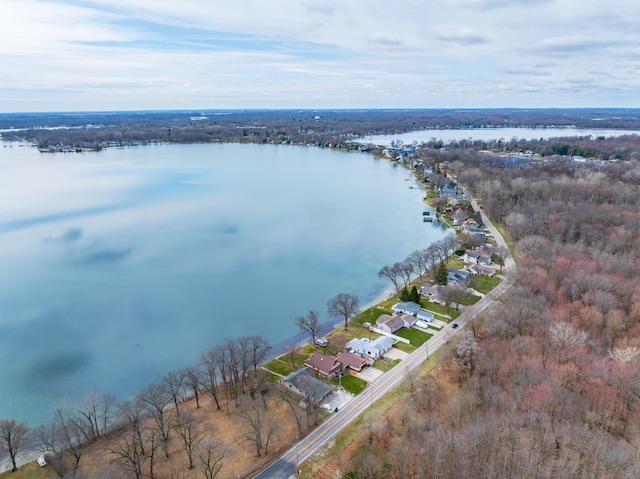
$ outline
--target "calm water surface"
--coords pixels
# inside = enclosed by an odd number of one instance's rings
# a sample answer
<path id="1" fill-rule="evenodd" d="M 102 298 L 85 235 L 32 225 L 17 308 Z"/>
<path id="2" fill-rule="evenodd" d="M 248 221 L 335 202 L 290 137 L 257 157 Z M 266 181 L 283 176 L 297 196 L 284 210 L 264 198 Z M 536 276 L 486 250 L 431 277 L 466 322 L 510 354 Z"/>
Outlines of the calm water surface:
<path id="1" fill-rule="evenodd" d="M 611 137 L 632 134 L 640 134 L 640 131 L 601 129 L 553 128 L 486 128 L 482 129 L 458 129 L 424 130 L 395 135 L 377 135 L 365 137 L 358 141 L 365 143 L 370 143 L 390 146 L 392 141 L 400 140 L 405 144 L 418 144 L 434 140 L 439 140 L 447 142 L 472 139 L 484 141 L 522 139 L 528 140 L 578 136 Z"/>
<path id="2" fill-rule="evenodd" d="M 447 234 L 446 230 L 421 221 L 423 190 L 408 188 L 414 184 L 409 171 L 368 155 L 300 147 L 224 144 L 160 145 L 83 154 L 39 154 L 35 149 L 0 143 L 0 412 L 0 418 L 15 418 L 34 426 L 47 422 L 54 407 L 72 404 L 92 389 L 126 398 L 168 372 L 194 363 L 204 348 L 243 334 L 261 334 L 275 345 L 286 345 L 297 333 L 293 319 L 315 308 L 329 327 L 337 320 L 326 317 L 326 301 L 339 292 L 358 294 L 364 304 L 378 297 L 389 286 L 376 278 L 381 265 L 397 261 Z"/>

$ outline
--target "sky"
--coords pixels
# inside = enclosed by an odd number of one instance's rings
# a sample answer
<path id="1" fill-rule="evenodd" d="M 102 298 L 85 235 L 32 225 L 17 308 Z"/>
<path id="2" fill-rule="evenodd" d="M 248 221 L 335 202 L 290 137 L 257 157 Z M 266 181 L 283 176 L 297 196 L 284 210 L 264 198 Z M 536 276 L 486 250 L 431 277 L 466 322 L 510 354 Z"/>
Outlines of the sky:
<path id="1" fill-rule="evenodd" d="M 197 109 L 347 108 L 640 107 L 640 2 L 633 0 L 339 0 L 0 0 L 0 112 Z"/>

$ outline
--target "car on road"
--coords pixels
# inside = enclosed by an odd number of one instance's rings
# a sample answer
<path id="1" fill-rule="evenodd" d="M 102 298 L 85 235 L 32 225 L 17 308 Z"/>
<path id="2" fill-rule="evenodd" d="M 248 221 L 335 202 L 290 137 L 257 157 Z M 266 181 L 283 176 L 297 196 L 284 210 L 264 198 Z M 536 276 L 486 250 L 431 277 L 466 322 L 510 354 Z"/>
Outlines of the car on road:
<path id="1" fill-rule="evenodd" d="M 457 323 L 453 323 L 451 326 L 453 329 L 458 328 L 459 325 Z"/>

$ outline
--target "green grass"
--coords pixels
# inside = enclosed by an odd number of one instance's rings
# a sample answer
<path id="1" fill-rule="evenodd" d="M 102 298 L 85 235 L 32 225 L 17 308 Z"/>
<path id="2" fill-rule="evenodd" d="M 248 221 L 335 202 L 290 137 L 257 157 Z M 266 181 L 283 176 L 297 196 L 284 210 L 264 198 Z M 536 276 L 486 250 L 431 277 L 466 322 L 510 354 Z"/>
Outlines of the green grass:
<path id="1" fill-rule="evenodd" d="M 291 366 L 288 356 L 283 358 L 283 360 L 275 359 L 268 363 L 263 366 L 267 370 L 286 377 L 287 376 L 297 369 Z M 287 360 L 285 363 L 285 359 Z"/>
<path id="2" fill-rule="evenodd" d="M 387 308 L 381 307 L 376 306 L 368 309 L 356 317 L 352 322 L 362 325 L 365 321 L 375 325 L 377 319 L 383 314 L 392 314 L 392 310 Z"/>
<path id="3" fill-rule="evenodd" d="M 465 298 L 461 300 L 459 304 L 467 306 L 472 305 L 478 302 L 481 298 L 480 296 L 470 294 Z"/>
<path id="4" fill-rule="evenodd" d="M 50 479 L 57 478 L 57 475 L 50 466 L 41 467 L 34 461 L 19 467 L 16 472 L 8 472 L 0 473 L 0 479 Z"/>
<path id="5" fill-rule="evenodd" d="M 502 280 L 497 277 L 488 277 L 477 275 L 470 277 L 470 287 L 484 294 L 488 293 L 490 291 L 498 285 Z"/>
<path id="6" fill-rule="evenodd" d="M 451 317 L 451 319 L 456 319 L 461 313 L 453 308 L 449 308 L 449 310 L 445 307 L 439 304 L 431 302 L 424 298 L 421 300 L 421 304 L 424 309 L 440 315 L 438 318 L 448 322 L 450 320 L 445 316 L 447 315 Z"/>
<path id="7" fill-rule="evenodd" d="M 373 367 L 380 370 L 386 373 L 402 361 L 398 359 L 395 359 L 388 363 L 384 361 L 380 360 L 376 360 L 374 363 Z"/>
<path id="8" fill-rule="evenodd" d="M 416 348 L 420 346 L 425 342 L 433 336 L 429 334 L 414 328 L 401 328 L 396 334 L 396 335 L 409 340 L 412 346 Z"/>
<path id="9" fill-rule="evenodd" d="M 416 347 L 411 344 L 406 344 L 402 342 L 398 342 L 393 347 L 397 349 L 407 353 L 411 353 L 417 349 Z"/>
<path id="10" fill-rule="evenodd" d="M 355 395 L 356 395 L 363 391 L 367 385 L 367 382 L 355 376 L 345 375 L 340 379 L 338 378 L 330 380 L 333 384 L 337 385 L 341 383 L 342 387 L 347 391 Z"/>

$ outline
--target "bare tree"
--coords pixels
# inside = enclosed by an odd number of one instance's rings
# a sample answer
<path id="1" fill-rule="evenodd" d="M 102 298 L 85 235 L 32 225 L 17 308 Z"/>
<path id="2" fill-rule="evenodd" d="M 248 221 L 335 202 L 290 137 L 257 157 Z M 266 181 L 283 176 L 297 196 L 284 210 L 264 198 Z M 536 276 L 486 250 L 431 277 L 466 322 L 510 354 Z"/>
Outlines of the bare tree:
<path id="1" fill-rule="evenodd" d="M 206 479 L 215 479 L 220 472 L 223 466 L 223 460 L 227 454 L 223 444 L 218 440 L 211 438 L 207 438 L 198 446 L 197 451 L 198 458 L 200 462 L 200 468 Z"/>
<path id="2" fill-rule="evenodd" d="M 386 265 L 382 267 L 378 273 L 378 277 L 381 279 L 385 278 L 390 280 L 394 286 L 397 293 L 399 290 L 399 278 L 401 275 L 400 271 L 396 267 L 397 263 L 392 266 Z"/>
<path id="3" fill-rule="evenodd" d="M 61 453 L 61 461 L 64 455 L 72 456 L 73 461 L 73 467 L 72 476 L 76 477 L 80 462 L 83 456 L 86 443 L 86 430 L 82 427 L 81 422 L 75 414 L 66 412 L 61 409 L 57 409 L 54 414 L 54 424 L 51 429 L 51 435 L 47 436 L 52 440 L 49 446 L 53 451 L 55 447 Z"/>
<path id="4" fill-rule="evenodd" d="M 245 425 L 246 434 L 245 439 L 250 442 L 253 443 L 256 451 L 256 456 L 259 457 L 262 455 L 263 446 L 264 424 L 266 414 L 266 410 L 261 402 L 252 399 L 248 404 L 243 404 L 243 409 L 239 416 Z"/>
<path id="5" fill-rule="evenodd" d="M 420 276 L 424 276 L 428 273 L 429 265 L 429 260 L 426 254 L 426 250 L 416 250 L 408 255 L 405 261 L 412 264 L 416 273 Z"/>
<path id="6" fill-rule="evenodd" d="M 561 321 L 556 321 L 549 326 L 549 335 L 551 343 L 560 349 L 563 349 L 569 346 L 587 344 L 589 341 L 589 335 L 587 332 L 580 330 L 569 323 Z"/>
<path id="7" fill-rule="evenodd" d="M 12 467 L 11 471 L 13 472 L 18 469 L 16 462 L 16 456 L 21 450 L 27 446 L 30 440 L 30 430 L 24 422 L 18 423 L 13 419 L 8 420 L 0 420 L 0 453 L 5 452 L 8 454 L 11 461 Z"/>
<path id="8" fill-rule="evenodd" d="M 319 319 L 318 314 L 315 310 L 310 310 L 306 316 L 298 316 L 295 320 L 296 324 L 301 331 L 308 333 L 311 337 L 312 343 L 315 343 L 316 338 L 318 334 L 319 326 Z"/>
<path id="9" fill-rule="evenodd" d="M 166 388 L 163 384 L 157 384 L 153 383 L 145 387 L 138 397 L 140 402 L 151 415 L 155 422 L 158 430 L 161 436 L 162 447 L 166 458 L 169 458 L 168 445 L 169 436 L 172 424 L 171 420 L 166 412 L 166 408 L 170 403 L 172 399 Z"/>
<path id="10" fill-rule="evenodd" d="M 253 368 L 254 376 L 256 375 L 258 366 L 265 360 L 268 352 L 271 348 L 271 345 L 260 335 L 254 335 L 250 336 L 251 356 L 251 361 Z"/>
<path id="11" fill-rule="evenodd" d="M 405 288 L 411 281 L 411 276 L 415 271 L 413 263 L 405 260 L 405 261 L 398 263 L 394 264 L 394 268 L 398 270 L 403 281 Z"/>
<path id="12" fill-rule="evenodd" d="M 199 421 L 194 416 L 188 409 L 178 420 L 176 430 L 177 434 L 182 438 L 185 451 L 188 457 L 189 463 L 189 469 L 194 469 L 194 464 L 193 460 L 194 454 L 194 450 L 205 437 L 205 432 L 200 425 Z"/>
<path id="13" fill-rule="evenodd" d="M 468 331 L 464 331 L 460 333 L 459 341 L 456 346 L 456 355 L 455 362 L 458 368 L 458 374 L 462 377 L 473 374 L 476 366 L 478 351 L 478 344 L 472 333 Z"/>
<path id="14" fill-rule="evenodd" d="M 176 412 L 178 416 L 180 415 L 179 404 L 182 400 L 183 396 L 183 388 L 185 379 L 184 375 L 182 371 L 175 372 L 171 371 L 165 375 L 163 379 L 163 383 L 164 387 L 171 398 L 175 406 Z"/>
<path id="15" fill-rule="evenodd" d="M 218 398 L 217 388 L 218 386 L 218 372 L 219 370 L 218 357 L 214 350 L 208 349 L 202 353 L 200 360 L 203 367 L 202 374 L 201 383 L 205 391 L 209 393 L 214 399 L 217 409 L 221 409 Z"/>
<path id="16" fill-rule="evenodd" d="M 330 316 L 340 316 L 344 318 L 346 331 L 348 328 L 348 321 L 359 313 L 359 300 L 358 296 L 344 293 L 340 293 L 333 298 L 331 298 L 327 303 L 327 310 Z"/>
<path id="17" fill-rule="evenodd" d="M 126 434 L 121 434 L 119 439 L 107 446 L 107 450 L 114 456 L 111 462 L 118 464 L 124 471 L 132 473 L 136 479 L 142 478 L 142 467 L 147 458 L 141 436 L 131 428 Z"/>
<path id="18" fill-rule="evenodd" d="M 193 393 L 196 401 L 196 408 L 200 408 L 199 400 L 201 388 L 202 388 L 203 371 L 196 366 L 191 366 L 182 370 L 182 374 L 184 378 L 184 382 L 186 387 L 190 389 Z"/>
<path id="19" fill-rule="evenodd" d="M 503 271 L 504 263 L 505 265 L 505 260 L 510 256 L 510 252 L 509 249 L 503 246 L 499 246 L 494 249 L 493 254 L 494 255 L 499 259 L 500 271 L 501 272 Z"/>

